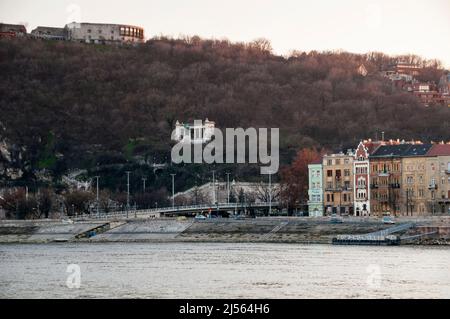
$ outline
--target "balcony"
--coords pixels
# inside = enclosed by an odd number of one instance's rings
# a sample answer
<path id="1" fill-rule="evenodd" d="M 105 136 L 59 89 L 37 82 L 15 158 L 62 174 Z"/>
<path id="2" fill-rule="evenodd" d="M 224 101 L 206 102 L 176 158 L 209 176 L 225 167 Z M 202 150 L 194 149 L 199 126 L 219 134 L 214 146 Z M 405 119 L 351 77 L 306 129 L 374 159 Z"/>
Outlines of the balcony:
<path id="1" fill-rule="evenodd" d="M 343 188 L 339 187 L 325 187 L 325 191 L 332 192 L 342 192 L 343 190 Z"/>
<path id="2" fill-rule="evenodd" d="M 445 171 L 446 174 L 450 174 L 450 169 L 448 169 L 446 170 Z"/>
<path id="3" fill-rule="evenodd" d="M 437 184 L 429 184 L 428 189 L 432 190 L 432 189 L 436 190 L 438 188 Z"/>
<path id="4" fill-rule="evenodd" d="M 378 184 L 371 184 L 370 187 L 372 189 L 378 189 Z"/>
<path id="5" fill-rule="evenodd" d="M 390 188 L 400 188 L 400 184 L 398 183 L 393 183 L 389 184 Z"/>
<path id="6" fill-rule="evenodd" d="M 378 172 L 378 176 L 381 177 L 389 177 L 390 175 L 390 173 L 386 171 L 381 171 L 383 172 Z"/>

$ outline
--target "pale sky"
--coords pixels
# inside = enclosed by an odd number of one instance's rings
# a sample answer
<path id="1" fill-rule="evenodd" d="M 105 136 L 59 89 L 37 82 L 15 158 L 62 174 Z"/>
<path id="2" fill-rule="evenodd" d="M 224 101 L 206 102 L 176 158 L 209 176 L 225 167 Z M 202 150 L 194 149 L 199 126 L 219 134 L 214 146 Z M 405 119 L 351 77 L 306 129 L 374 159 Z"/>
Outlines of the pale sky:
<path id="1" fill-rule="evenodd" d="M 63 26 L 70 21 L 91 22 L 120 23 L 138 25 L 145 28 L 146 39 L 160 34 L 176 37 L 183 35 L 198 35 L 205 38 L 228 39 L 232 41 L 249 41 L 262 37 L 270 40 L 276 54 L 288 54 L 294 49 L 304 51 L 316 50 L 320 51 L 341 49 L 349 52 L 364 53 L 371 51 L 379 51 L 390 54 L 414 53 L 427 58 L 436 58 L 442 61 L 446 67 L 450 69 L 450 0 L 429 0 L 425 1 L 405 0 L 220 0 L 29 0 L 0 0 L 0 22 L 9 23 L 25 23 L 29 32 L 38 25 L 47 26 Z"/>

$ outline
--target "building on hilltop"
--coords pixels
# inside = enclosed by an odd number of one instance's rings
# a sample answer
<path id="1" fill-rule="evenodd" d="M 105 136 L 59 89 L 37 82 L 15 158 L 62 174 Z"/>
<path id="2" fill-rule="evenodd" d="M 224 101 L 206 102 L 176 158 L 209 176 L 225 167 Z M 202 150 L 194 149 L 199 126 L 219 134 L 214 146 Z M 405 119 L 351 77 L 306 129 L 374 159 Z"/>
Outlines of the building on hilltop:
<path id="1" fill-rule="evenodd" d="M 79 23 L 73 22 L 65 26 L 67 33 L 67 39 L 71 41 L 76 41 L 86 43 L 100 43 L 104 44 L 109 43 L 144 43 L 144 29 L 137 26 L 117 24 L 86 23 Z"/>
<path id="2" fill-rule="evenodd" d="M 68 36 L 66 28 L 49 27 L 39 26 L 38 27 L 33 30 L 32 29 L 31 35 L 34 39 L 35 38 L 50 40 L 66 40 Z"/>
<path id="3" fill-rule="evenodd" d="M 178 120 L 176 123 L 174 135 L 172 139 L 178 142 L 184 141 L 184 143 L 201 144 L 209 142 L 211 140 L 214 133 L 215 126 L 215 122 L 209 121 L 207 117 L 204 122 L 200 121 L 194 121 L 194 123 L 180 123 Z"/>
<path id="4" fill-rule="evenodd" d="M 0 38 L 13 38 L 26 36 L 27 32 L 27 31 L 24 25 L 7 24 L 1 23 L 0 24 Z"/>
<path id="5" fill-rule="evenodd" d="M 394 69 L 396 73 L 401 74 L 406 74 L 412 76 L 418 76 L 420 73 L 421 69 L 418 65 L 410 63 L 404 62 L 405 61 L 400 61 L 393 66 L 393 71 Z"/>

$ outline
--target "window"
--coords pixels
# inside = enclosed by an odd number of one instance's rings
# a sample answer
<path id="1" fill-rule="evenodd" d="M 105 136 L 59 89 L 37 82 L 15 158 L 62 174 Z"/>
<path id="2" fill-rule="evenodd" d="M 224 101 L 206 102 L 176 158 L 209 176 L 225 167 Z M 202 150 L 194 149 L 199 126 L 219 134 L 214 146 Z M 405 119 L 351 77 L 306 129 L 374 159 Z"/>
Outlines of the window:
<path id="1" fill-rule="evenodd" d="M 350 176 L 350 170 L 349 169 L 345 169 L 344 172 L 344 176 Z"/>
<path id="2" fill-rule="evenodd" d="M 333 171 L 331 170 L 327 170 L 327 177 L 332 177 L 333 175 Z"/>
<path id="3" fill-rule="evenodd" d="M 344 159 L 344 163 L 347 164 L 349 163 L 349 159 L 345 158 L 347 159 Z"/>
<path id="4" fill-rule="evenodd" d="M 332 162 L 332 160 L 328 160 L 327 162 L 327 166 L 328 164 L 329 166 L 333 165 Z"/>
<path id="5" fill-rule="evenodd" d="M 419 189 L 418 193 L 419 195 L 419 197 L 424 197 L 424 189 Z"/>
<path id="6" fill-rule="evenodd" d="M 336 159 L 335 163 L 337 164 L 335 165 L 340 165 L 340 159 Z"/>
<path id="7" fill-rule="evenodd" d="M 88 28 L 87 33 L 91 33 L 91 29 L 89 29 Z"/>
<path id="8" fill-rule="evenodd" d="M 341 170 L 336 170 L 336 179 L 340 179 L 341 177 Z"/>

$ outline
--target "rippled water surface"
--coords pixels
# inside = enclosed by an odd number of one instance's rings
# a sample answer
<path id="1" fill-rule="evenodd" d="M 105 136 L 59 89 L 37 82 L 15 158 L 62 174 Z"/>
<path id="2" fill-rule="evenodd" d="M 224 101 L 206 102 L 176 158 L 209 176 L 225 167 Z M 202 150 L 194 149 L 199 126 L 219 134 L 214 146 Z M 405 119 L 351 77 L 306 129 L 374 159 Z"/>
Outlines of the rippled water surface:
<path id="1" fill-rule="evenodd" d="M 281 244 L 167 243 L 161 244 L 145 243 L 71 244 L 64 243 L 44 245 L 0 245 L 0 298 L 7 298 L 309 298 L 450 298 L 450 249 L 438 247 L 379 247 Z M 78 264 L 81 270 L 79 288 L 68 288 L 66 281 L 69 275 L 66 268 L 71 264 Z"/>

